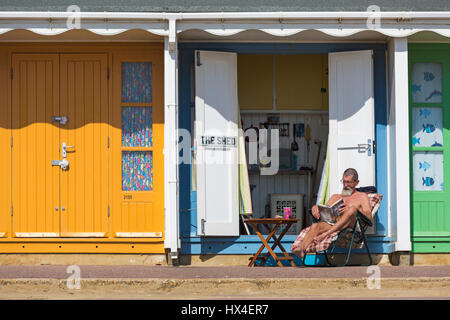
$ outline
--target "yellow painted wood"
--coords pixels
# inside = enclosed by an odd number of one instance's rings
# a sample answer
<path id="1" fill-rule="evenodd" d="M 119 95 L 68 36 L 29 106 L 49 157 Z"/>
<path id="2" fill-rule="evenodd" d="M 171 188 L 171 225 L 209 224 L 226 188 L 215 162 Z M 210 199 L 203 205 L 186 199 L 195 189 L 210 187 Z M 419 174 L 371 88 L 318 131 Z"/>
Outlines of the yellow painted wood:
<path id="1" fill-rule="evenodd" d="M 276 89 L 277 109 L 280 110 L 327 110 L 323 103 L 323 95 L 325 94 L 320 91 L 323 86 L 323 63 L 324 55 L 319 55 L 315 54 L 309 55 L 276 55 Z"/>
<path id="2" fill-rule="evenodd" d="M 14 216 L 12 231 L 17 232 L 59 232 L 59 214 L 55 209 L 59 204 L 59 168 L 51 166 L 51 161 L 59 159 L 59 152 L 58 145 L 59 135 L 58 128 L 51 121 L 51 116 L 59 114 L 59 70 L 58 55 L 52 54 L 13 54 L 12 59 L 12 65 L 14 77 L 12 81 L 12 93 L 13 157 L 14 165 L 12 169 Z"/>
<path id="3" fill-rule="evenodd" d="M 271 110 L 273 107 L 273 55 L 238 54 L 238 96 L 240 109 L 245 110 Z"/>
<path id="4" fill-rule="evenodd" d="M 133 243 L 125 243 L 126 239 L 121 238 L 122 243 L 110 243 L 98 242 L 98 238 L 96 242 L 79 243 L 81 242 L 69 242 L 65 239 L 59 239 L 43 238 L 41 242 L 30 242 L 34 239 L 20 238 L 21 243 L 15 242 L 3 242 L 0 248 L 0 253 L 110 253 L 114 254 L 125 253 L 164 253 L 164 245 L 160 240 L 153 242 L 149 242 L 153 239 L 146 239 L 146 243 L 136 243 L 136 239 L 131 239 Z"/>
<path id="5" fill-rule="evenodd" d="M 115 237 L 119 238 L 124 234 L 135 234 L 134 238 L 141 234 L 160 234 L 163 241 L 164 227 L 164 172 L 163 167 L 164 119 L 163 96 L 163 58 L 162 51 L 130 51 L 125 54 L 118 54 L 114 56 L 113 72 L 114 76 L 113 83 L 113 101 L 111 137 L 112 188 L 110 230 Z M 153 124 L 153 147 L 121 147 L 122 133 L 121 129 L 122 125 L 121 112 L 123 107 L 151 107 Z M 152 103 L 121 103 L 122 83 L 122 62 L 152 62 Z M 153 191 L 122 191 L 122 151 L 152 151 L 153 157 Z"/>
<path id="6" fill-rule="evenodd" d="M 5 89 L 0 90 L 0 148 L 2 156 L 0 158 L 0 177 L 2 177 L 0 185 L 0 231 L 1 237 L 7 237 L 11 235 L 11 184 L 11 130 L 11 97 L 9 93 L 11 93 L 11 82 L 10 77 L 5 76 L 10 73 L 11 67 L 11 60 L 7 52 L 0 50 L 0 87 Z"/>
<path id="7" fill-rule="evenodd" d="M 65 142 L 69 146 L 73 147 L 67 149 L 67 158 L 69 162 L 69 169 L 61 171 L 61 233 L 83 234 L 96 233 L 106 234 L 108 225 L 108 167 L 109 163 L 108 138 L 108 81 L 107 76 L 108 58 L 107 54 L 61 54 L 61 115 L 69 117 L 69 121 L 64 125 L 60 125 L 60 145 Z"/>
<path id="8" fill-rule="evenodd" d="M 120 253 L 164 253 L 164 172 L 162 151 L 164 134 L 163 83 L 163 44 L 57 44 L 34 43 L 30 44 L 0 44 L 0 82 L 7 90 L 0 92 L 1 106 L 7 110 L 0 119 L 0 146 L 4 157 L 0 158 L 1 170 L 5 170 L 4 184 L 1 184 L 0 239 L 0 252 Z M 154 146 L 147 149 L 152 151 L 154 160 L 153 193 L 129 193 L 121 193 L 121 158 L 120 154 L 121 124 L 112 113 L 120 102 L 120 88 L 114 92 L 122 74 L 116 72 L 112 62 L 123 61 L 151 61 L 153 65 L 153 125 Z M 71 167 L 67 172 L 51 165 L 51 160 L 61 160 L 61 142 L 65 139 L 83 139 L 83 151 L 78 150 L 80 144 L 66 143 L 77 147 L 69 150 L 68 157 Z M 85 150 L 101 150 L 108 139 L 94 139 L 103 135 L 105 128 L 110 137 L 110 148 L 106 151 L 108 164 L 105 168 L 98 160 L 88 169 L 86 164 L 90 153 Z M 60 107 L 72 112 L 81 100 L 87 108 L 75 111 L 76 118 L 70 116 L 66 127 L 51 122 L 51 117 L 62 115 Z M 96 78 L 98 65 L 110 67 L 110 78 L 103 87 L 103 80 Z M 109 224 L 107 218 L 107 208 L 99 214 L 97 208 L 104 208 L 103 197 L 109 194 L 111 210 Z M 72 215 L 71 202 L 94 208 Z M 85 121 L 76 123 L 74 130 L 66 130 L 73 120 L 78 118 L 77 112 L 82 113 Z M 77 194 L 77 182 L 89 183 L 93 181 L 83 194 Z M 84 178 L 80 180 L 70 169 L 82 167 Z M 106 106 L 95 97 L 104 96 L 106 89 Z M 95 176 L 99 171 L 106 175 L 106 179 L 102 176 L 98 182 Z M 97 110 L 87 119 L 86 110 Z M 79 167 L 74 164 L 79 161 L 78 156 L 84 161 Z M 14 79 L 10 79 L 10 68 L 14 69 Z M 105 118 L 104 109 L 95 109 L 99 105 L 108 110 Z M 14 216 L 9 212 L 12 204 L 14 208 Z M 125 215 L 121 215 L 122 207 L 126 208 Z M 148 104 L 136 104 L 136 106 L 148 106 Z M 14 147 L 10 147 L 12 135 Z M 121 198 L 112 200 L 117 194 Z M 63 205 L 67 211 L 61 211 Z"/>

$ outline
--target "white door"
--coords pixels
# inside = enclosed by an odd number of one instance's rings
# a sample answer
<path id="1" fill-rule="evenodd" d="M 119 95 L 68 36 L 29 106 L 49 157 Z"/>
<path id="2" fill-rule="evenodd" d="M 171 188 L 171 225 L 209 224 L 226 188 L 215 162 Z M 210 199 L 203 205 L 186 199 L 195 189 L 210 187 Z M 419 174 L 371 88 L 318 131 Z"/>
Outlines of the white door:
<path id="1" fill-rule="evenodd" d="M 341 192 L 343 186 L 340 182 L 344 169 L 352 168 L 357 169 L 360 181 L 359 186 L 375 186 L 375 157 L 373 148 L 374 142 L 374 109 L 373 86 L 373 57 L 371 49 L 364 51 L 355 51 L 329 54 L 329 118 L 330 168 L 330 195 Z"/>
<path id="2" fill-rule="evenodd" d="M 237 84 L 237 55 L 233 53 L 202 51 L 196 51 L 195 72 L 195 88 L 196 93 L 195 104 L 195 131 L 197 150 L 196 154 L 197 176 L 197 217 L 198 235 L 205 236 L 239 236 L 238 167 L 238 107 Z"/>

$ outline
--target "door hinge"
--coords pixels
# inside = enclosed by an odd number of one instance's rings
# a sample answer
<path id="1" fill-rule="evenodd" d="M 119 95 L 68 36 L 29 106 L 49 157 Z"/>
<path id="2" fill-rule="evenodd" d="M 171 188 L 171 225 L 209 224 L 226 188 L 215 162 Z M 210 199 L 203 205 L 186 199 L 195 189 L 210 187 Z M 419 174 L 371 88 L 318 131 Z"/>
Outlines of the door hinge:
<path id="1" fill-rule="evenodd" d="M 111 78 L 110 77 L 110 71 L 108 66 L 107 68 L 107 79 Z"/>
<path id="2" fill-rule="evenodd" d="M 372 153 L 375 154 L 376 152 L 376 143 L 375 138 L 372 142 Z"/>
<path id="3" fill-rule="evenodd" d="M 108 204 L 108 219 L 110 216 L 110 207 Z"/>
<path id="4" fill-rule="evenodd" d="M 197 51 L 196 54 L 196 64 L 197 66 L 201 66 L 202 65 L 200 61 L 200 51 Z"/>
<path id="5" fill-rule="evenodd" d="M 107 148 L 110 148 L 110 138 L 108 135 L 107 140 Z"/>
<path id="6" fill-rule="evenodd" d="M 11 148 L 13 148 L 13 137 L 11 134 Z"/>
<path id="7" fill-rule="evenodd" d="M 205 235 L 205 224 L 206 220 L 205 219 L 201 219 L 201 234 L 204 235 Z"/>
<path id="8" fill-rule="evenodd" d="M 11 216 L 13 216 L 13 206 L 11 206 Z"/>
<path id="9" fill-rule="evenodd" d="M 13 80 L 13 69 L 11 66 L 10 73 L 11 80 Z"/>

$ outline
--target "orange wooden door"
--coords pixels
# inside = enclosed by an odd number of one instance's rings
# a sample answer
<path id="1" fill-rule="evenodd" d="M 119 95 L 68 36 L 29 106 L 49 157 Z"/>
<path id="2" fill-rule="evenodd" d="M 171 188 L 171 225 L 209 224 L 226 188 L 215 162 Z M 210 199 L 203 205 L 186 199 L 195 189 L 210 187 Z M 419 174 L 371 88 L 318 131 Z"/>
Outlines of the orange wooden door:
<path id="1" fill-rule="evenodd" d="M 149 238 L 158 241 L 163 241 L 164 221 L 164 184 L 163 151 L 164 134 L 163 83 L 163 61 L 161 53 L 148 52 L 143 50 L 142 52 L 131 52 L 115 55 L 113 69 L 114 80 L 113 93 L 114 101 L 112 115 L 112 167 L 111 171 L 112 183 L 112 205 L 111 219 L 113 236 L 120 238 Z"/>
<path id="2" fill-rule="evenodd" d="M 61 85 L 60 114 L 67 117 L 68 121 L 64 125 L 60 124 L 60 147 L 62 152 L 65 144 L 66 151 L 65 156 L 69 163 L 68 169 L 61 171 L 61 237 L 103 237 L 107 235 L 108 227 L 108 166 L 109 162 L 108 151 L 109 144 L 108 129 L 108 58 L 107 54 L 61 54 L 60 59 Z"/>
<path id="3" fill-rule="evenodd" d="M 58 237 L 60 228 L 59 209 L 60 168 L 52 165 L 52 160 L 60 160 L 59 149 L 59 132 L 58 125 L 52 121 L 52 117 L 59 115 L 59 58 L 57 54 L 13 54 L 12 59 L 13 76 L 12 85 L 12 121 L 13 127 L 12 176 L 13 236 L 18 237 Z"/>

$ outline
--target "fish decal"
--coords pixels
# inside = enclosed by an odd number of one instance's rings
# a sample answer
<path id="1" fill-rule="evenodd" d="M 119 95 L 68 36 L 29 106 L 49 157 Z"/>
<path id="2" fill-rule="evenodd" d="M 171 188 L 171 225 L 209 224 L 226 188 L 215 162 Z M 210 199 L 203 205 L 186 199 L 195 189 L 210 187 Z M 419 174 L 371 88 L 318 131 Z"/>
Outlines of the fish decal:
<path id="1" fill-rule="evenodd" d="M 420 145 L 420 139 L 422 138 L 419 138 L 413 137 L 413 146 L 417 145 L 416 144 Z"/>
<path id="2" fill-rule="evenodd" d="M 442 96 L 442 93 L 439 91 L 436 90 L 432 92 L 429 96 L 425 98 L 425 102 L 426 101 L 430 100 L 433 96 L 437 95 L 438 96 Z"/>
<path id="3" fill-rule="evenodd" d="M 435 143 L 430 146 L 433 147 L 441 147 L 444 146 L 436 141 L 435 142 Z"/>
<path id="4" fill-rule="evenodd" d="M 421 85 L 414 84 L 413 83 L 412 88 L 413 93 L 417 93 L 417 92 L 421 91 Z"/>
<path id="5" fill-rule="evenodd" d="M 433 80 L 436 77 L 432 74 L 434 73 L 428 72 L 424 72 L 424 80 L 428 82 Z"/>
<path id="6" fill-rule="evenodd" d="M 422 185 L 424 185 L 428 187 L 433 185 L 434 183 L 434 179 L 430 177 L 425 177 L 427 178 L 422 177 L 423 183 Z"/>
<path id="7" fill-rule="evenodd" d="M 434 132 L 436 129 L 434 125 L 432 124 L 422 124 L 423 128 L 423 132 L 430 133 Z"/>
<path id="8" fill-rule="evenodd" d="M 419 116 L 424 116 L 422 117 L 426 118 L 431 115 L 432 112 L 428 109 L 420 109 L 419 112 Z"/>
<path id="9" fill-rule="evenodd" d="M 422 162 L 424 163 L 420 162 L 419 163 L 419 169 L 422 169 L 422 167 L 424 171 L 427 171 L 431 166 L 431 164 L 426 161 Z"/>

